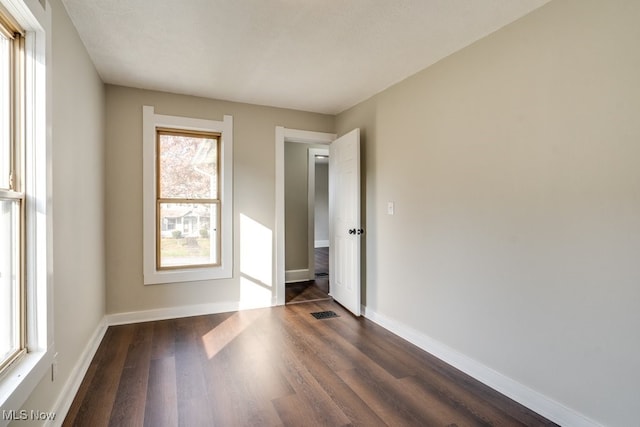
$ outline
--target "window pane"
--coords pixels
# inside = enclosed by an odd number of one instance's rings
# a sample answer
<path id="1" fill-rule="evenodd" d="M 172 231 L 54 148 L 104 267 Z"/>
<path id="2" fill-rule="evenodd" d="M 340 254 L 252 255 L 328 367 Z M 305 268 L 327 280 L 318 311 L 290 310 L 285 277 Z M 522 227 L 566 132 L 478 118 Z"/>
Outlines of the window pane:
<path id="1" fill-rule="evenodd" d="M 0 200 L 0 364 L 20 349 L 19 333 L 20 323 L 20 316 L 19 303 L 20 299 L 19 256 L 19 200 Z"/>
<path id="2" fill-rule="evenodd" d="M 160 132 L 159 137 L 160 182 L 159 197 L 164 198 L 199 199 L 217 199 L 217 162 L 218 156 L 217 149 L 218 145 L 215 137 L 187 135 L 178 135 Z"/>
<path id="3" fill-rule="evenodd" d="M 219 265 L 218 232 L 218 216 L 219 203 L 200 203 L 186 204 L 160 203 L 160 245 L 159 268 L 166 268 L 190 266 Z"/>
<path id="4" fill-rule="evenodd" d="M 10 52 L 10 41 L 0 33 L 0 188 L 9 189 L 10 161 L 11 157 L 10 146 Z"/>

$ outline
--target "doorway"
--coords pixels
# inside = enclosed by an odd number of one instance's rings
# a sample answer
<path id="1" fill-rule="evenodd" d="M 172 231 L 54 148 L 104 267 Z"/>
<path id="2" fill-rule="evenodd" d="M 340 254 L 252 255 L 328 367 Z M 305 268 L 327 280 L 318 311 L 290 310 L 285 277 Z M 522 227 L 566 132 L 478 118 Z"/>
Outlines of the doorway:
<path id="1" fill-rule="evenodd" d="M 313 145 L 318 145 L 328 147 L 330 143 L 336 139 L 336 134 L 292 129 L 277 126 L 276 131 L 276 232 L 276 249 L 275 253 L 276 259 L 275 286 L 274 305 L 284 305 L 286 300 L 286 296 L 285 243 L 285 142 L 291 142 L 301 144 L 305 144 L 304 147 L 309 148 Z M 309 280 L 310 273 L 308 270 L 306 280 Z M 313 263 L 315 266 L 315 251 L 313 251 L 314 255 Z M 311 241 L 312 248 L 315 241 Z M 312 253 L 308 249 L 305 253 Z"/>
<path id="2" fill-rule="evenodd" d="M 285 263 L 286 271 L 285 304 L 315 301 L 330 299 L 329 255 L 330 251 L 329 218 L 329 149 L 321 145 L 285 143 L 285 240 L 286 244 Z M 304 267 L 299 270 L 289 270 L 296 265 Z"/>
<path id="3" fill-rule="evenodd" d="M 361 316 L 361 252 L 363 228 L 361 228 L 361 196 L 360 129 L 356 128 L 338 138 L 333 134 L 290 129 L 278 126 L 275 133 L 276 175 L 276 192 L 275 261 L 276 267 L 275 278 L 276 284 L 273 296 L 275 305 L 285 305 L 285 154 L 285 141 L 306 144 L 321 144 L 329 147 L 330 154 L 329 175 L 330 173 L 329 204 L 330 239 L 332 250 L 329 257 L 330 269 L 333 276 L 331 287 L 331 296 L 356 316 Z"/>

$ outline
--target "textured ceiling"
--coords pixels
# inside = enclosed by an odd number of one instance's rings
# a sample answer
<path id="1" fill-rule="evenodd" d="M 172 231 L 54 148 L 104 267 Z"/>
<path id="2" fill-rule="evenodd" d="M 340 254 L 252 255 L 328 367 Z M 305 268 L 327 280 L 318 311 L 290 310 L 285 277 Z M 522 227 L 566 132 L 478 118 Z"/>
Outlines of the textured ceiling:
<path id="1" fill-rule="evenodd" d="M 170 0 L 62 0 L 102 79 L 106 83 L 228 100 L 333 114 L 341 112 L 517 19 L 550 0 Z"/>

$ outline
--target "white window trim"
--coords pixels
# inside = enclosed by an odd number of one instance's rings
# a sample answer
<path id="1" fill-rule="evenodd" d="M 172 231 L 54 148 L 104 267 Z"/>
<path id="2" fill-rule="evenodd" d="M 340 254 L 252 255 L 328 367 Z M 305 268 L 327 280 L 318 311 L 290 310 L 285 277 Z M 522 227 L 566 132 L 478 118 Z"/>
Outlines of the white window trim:
<path id="1" fill-rule="evenodd" d="M 144 263 L 144 285 L 231 278 L 233 274 L 233 196 L 232 191 L 233 116 L 225 115 L 222 121 L 208 120 L 156 114 L 153 106 L 143 106 L 143 229 Z M 220 174 L 221 226 L 221 261 L 220 266 L 204 268 L 187 268 L 176 270 L 157 270 L 156 265 L 156 154 L 156 131 L 158 127 L 219 133 L 221 134 L 220 148 L 221 170 Z"/>
<path id="2" fill-rule="evenodd" d="M 0 0 L 1 4 L 25 30 L 25 124 L 26 150 L 25 154 L 26 230 L 26 290 L 28 296 L 26 302 L 27 354 L 10 366 L 0 379 L 0 411 L 20 409 L 45 374 L 49 373 L 56 357 L 53 333 L 53 256 L 51 201 L 51 87 L 51 77 L 49 68 L 51 47 L 51 8 L 47 4 L 45 9 L 38 0 Z M 0 426 L 6 425 L 8 420 L 0 419 Z"/>

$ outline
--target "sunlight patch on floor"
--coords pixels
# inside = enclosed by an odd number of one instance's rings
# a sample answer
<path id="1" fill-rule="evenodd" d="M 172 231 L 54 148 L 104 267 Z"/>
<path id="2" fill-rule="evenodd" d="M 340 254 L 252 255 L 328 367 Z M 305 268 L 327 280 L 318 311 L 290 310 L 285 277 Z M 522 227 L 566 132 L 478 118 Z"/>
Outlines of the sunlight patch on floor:
<path id="1" fill-rule="evenodd" d="M 253 311 L 249 310 L 235 313 L 227 319 L 202 336 L 202 341 L 208 358 L 211 359 L 214 357 L 223 349 L 236 338 L 261 315 L 264 311 Z"/>

